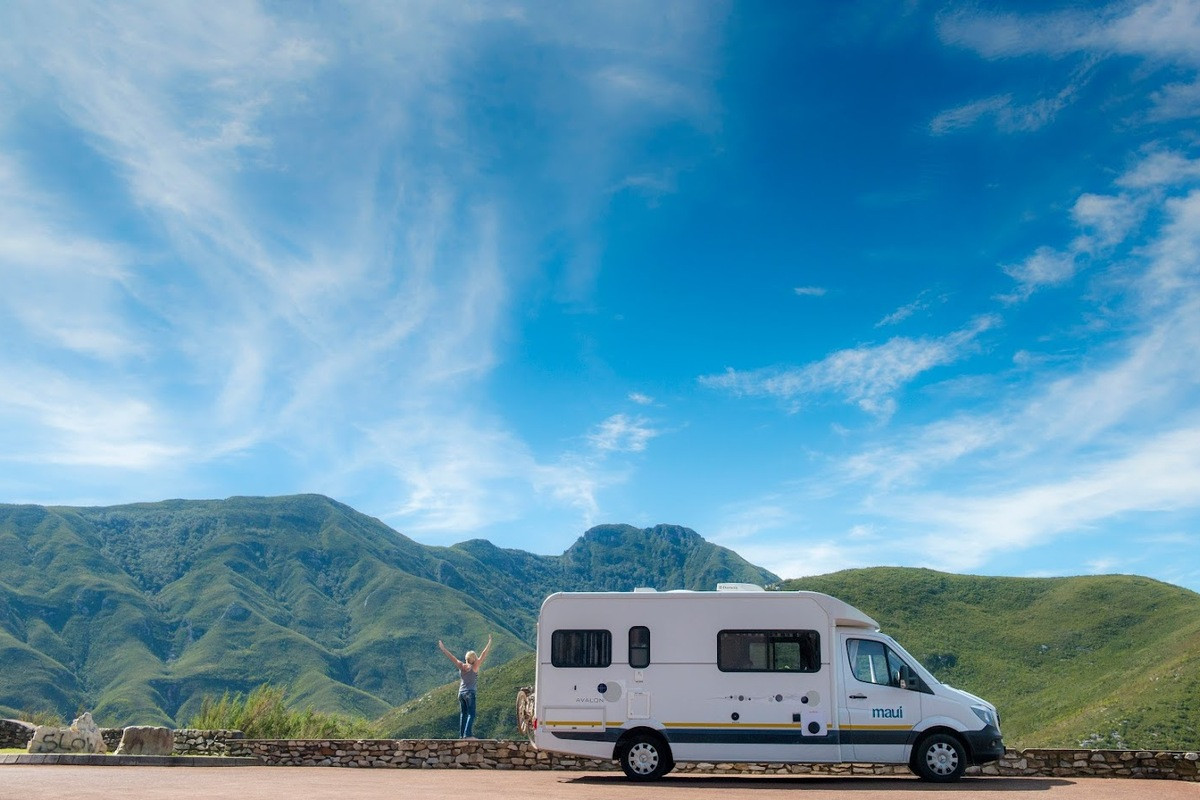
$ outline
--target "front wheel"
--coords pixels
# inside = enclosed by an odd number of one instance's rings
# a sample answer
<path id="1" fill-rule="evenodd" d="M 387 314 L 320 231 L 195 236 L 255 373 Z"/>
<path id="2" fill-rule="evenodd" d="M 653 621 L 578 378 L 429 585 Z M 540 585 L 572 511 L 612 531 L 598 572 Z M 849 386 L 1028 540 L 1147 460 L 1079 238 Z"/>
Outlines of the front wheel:
<path id="1" fill-rule="evenodd" d="M 935 782 L 950 782 L 958 780 L 964 773 L 966 768 L 966 754 L 962 743 L 954 736 L 947 734 L 933 734 L 921 740 L 914 750 L 911 763 L 913 771 L 922 779 Z"/>
<path id="2" fill-rule="evenodd" d="M 643 781 L 656 780 L 666 774 L 671 768 L 672 762 L 669 750 L 663 740 L 658 737 L 647 734 L 639 734 L 631 738 L 620 750 L 618 758 L 625 775 L 632 780 Z"/>

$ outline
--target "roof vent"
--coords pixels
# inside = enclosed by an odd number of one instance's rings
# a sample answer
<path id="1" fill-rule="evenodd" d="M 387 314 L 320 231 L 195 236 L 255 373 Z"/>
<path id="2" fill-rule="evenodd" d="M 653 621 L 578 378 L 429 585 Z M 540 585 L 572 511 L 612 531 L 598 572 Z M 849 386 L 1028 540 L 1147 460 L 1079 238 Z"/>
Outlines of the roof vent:
<path id="1" fill-rule="evenodd" d="M 748 583 L 727 582 L 717 584 L 716 591 L 721 592 L 764 592 L 765 590 L 762 586 Z"/>
<path id="2" fill-rule="evenodd" d="M 632 590 L 636 593 L 654 593 L 658 591 L 654 588 L 650 587 L 637 587 Z"/>

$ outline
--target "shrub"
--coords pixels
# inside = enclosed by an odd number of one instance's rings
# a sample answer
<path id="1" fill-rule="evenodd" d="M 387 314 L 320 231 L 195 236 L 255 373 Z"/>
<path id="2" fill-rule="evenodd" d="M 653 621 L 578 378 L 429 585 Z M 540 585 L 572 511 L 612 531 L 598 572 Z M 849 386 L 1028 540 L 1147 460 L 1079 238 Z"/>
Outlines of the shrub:
<path id="1" fill-rule="evenodd" d="M 66 727 L 67 723 L 62 716 L 58 712 L 46 709 L 33 711 L 27 710 L 22 710 L 17 716 L 17 718 L 30 724 L 36 726 L 43 726 Z"/>
<path id="2" fill-rule="evenodd" d="M 200 711 L 187 722 L 189 728 L 208 730 L 241 730 L 248 739 L 323 739 L 378 738 L 379 732 L 375 725 L 364 719 L 339 714 L 316 711 L 309 706 L 301 710 L 288 707 L 285 698 L 288 689 L 263 684 L 246 695 L 224 693 L 219 700 L 207 694 L 202 698 Z"/>

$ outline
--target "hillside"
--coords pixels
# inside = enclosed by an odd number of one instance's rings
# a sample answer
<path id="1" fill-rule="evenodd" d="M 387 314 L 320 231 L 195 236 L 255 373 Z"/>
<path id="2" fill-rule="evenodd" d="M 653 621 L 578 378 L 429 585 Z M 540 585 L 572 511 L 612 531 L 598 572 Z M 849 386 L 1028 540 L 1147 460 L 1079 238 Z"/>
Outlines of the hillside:
<path id="1" fill-rule="evenodd" d="M 562 556 L 540 556 L 476 540 L 449 547 L 427 547 L 325 496 L 307 496 L 167 502 L 96 508 L 0 505 L 0 711 L 0 717 L 46 708 L 71 718 L 79 708 L 91 709 L 101 725 L 182 724 L 196 709 L 203 693 L 246 692 L 263 682 L 290 686 L 292 703 L 374 718 L 448 680 L 455 672 L 434 647 L 440 637 L 457 650 L 480 645 L 491 631 L 496 638 L 492 667 L 530 650 L 537 607 L 548 593 L 570 588 L 632 588 L 642 580 L 664 588 L 702 588 L 724 580 L 768 582 L 778 578 L 681 527 L 602 526 L 588 531 Z M 643 567 L 632 574 L 621 565 L 636 563 Z"/>
<path id="2" fill-rule="evenodd" d="M 941 680 L 985 697 L 998 705 L 1007 739 L 1022 746 L 1195 749 L 1200 742 L 1200 595 L 1176 586 L 1134 576 L 1097 576 L 1039 579 L 958 576 L 917 569 L 880 568 L 848 571 L 785 582 L 779 588 L 816 590 L 833 594 L 863 609 Z"/>
<path id="3" fill-rule="evenodd" d="M 943 681 L 985 697 L 999 706 L 1007 743 L 1023 747 L 1100 747 L 1195 750 L 1200 743 L 1200 594 L 1147 579 L 1124 576 L 1024 579 L 950 575 L 919 569 L 881 568 L 848 571 L 780 583 L 776 588 L 817 590 L 838 596 L 863 609 Z M 532 655 L 521 657 L 481 679 L 481 716 L 479 729 L 484 736 L 517 736 L 512 708 L 517 687 L 533 684 L 534 664 Z M 456 720 L 455 685 L 447 685 L 388 714 L 382 721 L 385 730 L 397 737 L 419 736 Z"/>

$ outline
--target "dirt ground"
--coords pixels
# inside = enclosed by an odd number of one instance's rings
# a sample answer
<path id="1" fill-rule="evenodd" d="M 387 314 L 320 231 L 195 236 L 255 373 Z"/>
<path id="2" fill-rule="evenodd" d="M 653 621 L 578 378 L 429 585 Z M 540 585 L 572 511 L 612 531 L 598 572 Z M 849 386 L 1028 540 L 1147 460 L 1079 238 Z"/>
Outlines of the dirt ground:
<path id="1" fill-rule="evenodd" d="M 1200 800 L 1200 784 L 1169 781 L 1048 778 L 967 778 L 950 785 L 933 785 L 911 778 L 690 776 L 672 775 L 652 784 L 632 784 L 618 774 L 551 771 L 442 770 L 258 767 L 191 768 L 187 767 L 97 767 L 30 765 L 0 765 L 0 800 L 58 797 L 87 800 L 182 798 L 244 800 L 352 800 L 366 798 L 453 800 L 464 797 L 474 800 L 661 800 L 711 800 L 718 792 L 721 800 L 795 800 L 795 793 L 802 790 L 805 800 L 872 800 L 954 795 L 965 798 L 985 797 L 989 800 L 1037 797 L 1041 800 L 1109 800 L 1152 797 L 1156 800 Z"/>

